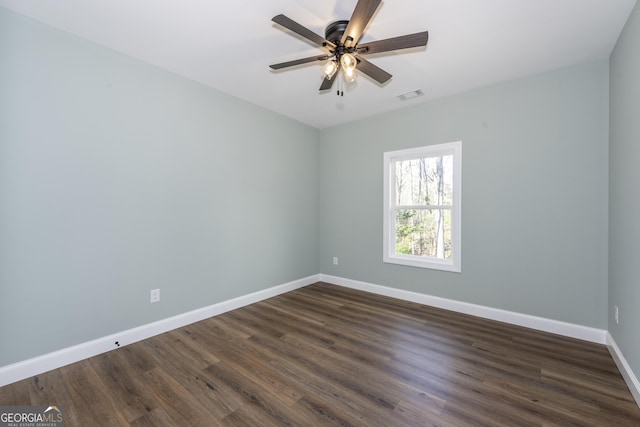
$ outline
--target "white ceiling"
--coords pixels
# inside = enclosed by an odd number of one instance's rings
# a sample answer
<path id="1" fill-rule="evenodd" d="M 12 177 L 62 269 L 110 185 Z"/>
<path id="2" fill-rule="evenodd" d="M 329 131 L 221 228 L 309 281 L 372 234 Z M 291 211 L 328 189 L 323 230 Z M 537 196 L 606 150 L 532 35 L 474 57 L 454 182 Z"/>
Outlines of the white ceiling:
<path id="1" fill-rule="evenodd" d="M 274 72 L 267 65 L 324 53 L 321 49 L 270 21 L 272 17 L 281 13 L 323 36 L 327 24 L 339 19 L 349 19 L 357 0 L 267 0 L 260 1 L 164 0 L 0 0 L 0 5 L 76 35 L 318 128 L 324 128 L 500 82 L 608 57 L 637 0 L 385 0 L 374 16 L 361 42 L 377 40 L 428 30 L 430 37 L 428 47 L 385 54 L 369 55 L 367 59 L 392 74 L 393 78 L 382 87 L 363 75 L 339 97 L 332 91 L 318 92 L 322 77 L 321 64 L 317 63 Z M 396 95 L 421 88 L 426 96 L 406 101 L 399 101 Z"/>

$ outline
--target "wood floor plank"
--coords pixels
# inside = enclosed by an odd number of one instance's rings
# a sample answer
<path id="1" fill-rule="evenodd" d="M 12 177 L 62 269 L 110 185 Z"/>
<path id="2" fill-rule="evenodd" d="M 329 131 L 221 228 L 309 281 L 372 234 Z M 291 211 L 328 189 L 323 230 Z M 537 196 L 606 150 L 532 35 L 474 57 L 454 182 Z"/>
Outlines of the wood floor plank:
<path id="1" fill-rule="evenodd" d="M 302 354 L 316 354 L 321 361 L 331 360 L 334 368 L 330 374 L 342 380 L 336 380 L 356 392 L 366 395 L 380 405 L 384 400 L 376 394 L 382 391 L 389 401 L 388 408 L 393 409 L 402 401 L 413 402 L 431 413 L 438 413 L 444 405 L 445 401 L 429 394 L 427 391 L 413 387 L 403 382 L 398 381 L 392 376 L 374 366 L 362 363 L 358 360 L 353 360 L 332 350 L 314 346 L 313 341 L 307 341 L 306 336 L 297 334 L 289 334 L 281 338 L 283 342 L 300 349 Z M 361 390 L 363 385 L 370 390 L 364 393 Z M 324 378 L 330 378 L 326 374 Z"/>
<path id="2" fill-rule="evenodd" d="M 640 411 L 605 346 L 323 283 L 316 283 L 101 355 L 0 388 L 0 405 L 57 405 L 63 408 L 66 426 L 276 426 L 551 426 L 640 426 Z"/>
<path id="3" fill-rule="evenodd" d="M 187 336 L 183 336 L 177 331 L 170 331 L 165 336 L 169 342 L 171 340 L 173 346 L 184 361 L 186 363 L 192 364 L 199 369 L 204 369 L 208 366 L 216 363 L 220 361 L 213 353 L 208 350 L 206 346 L 201 346 L 193 342 L 192 338 Z"/>
<path id="4" fill-rule="evenodd" d="M 272 362 L 278 369 L 285 373 L 294 381 L 307 389 L 308 393 L 301 399 L 300 404 L 310 410 L 329 419 L 332 423 L 336 422 L 340 425 L 364 426 L 369 425 L 405 425 L 397 419 L 393 419 L 389 410 L 385 411 L 377 405 L 371 405 L 370 399 L 355 392 L 344 385 L 328 380 L 324 372 L 315 372 L 306 364 L 293 363 L 280 359 Z"/>
<path id="5" fill-rule="evenodd" d="M 65 423 L 67 419 L 71 425 L 76 425 L 88 424 L 96 426 L 110 426 L 127 425 L 128 421 L 118 407 L 114 405 L 114 392 L 105 385 L 93 369 L 88 359 L 80 362 L 60 368 L 69 394 L 69 401 L 64 400 L 60 405 L 64 407 Z"/>
<path id="6" fill-rule="evenodd" d="M 305 420 L 305 425 L 312 426 L 340 426 L 365 427 L 376 424 L 367 423 L 365 417 L 357 412 L 347 412 L 342 405 L 336 405 L 329 399 L 327 399 L 320 394 L 308 394 L 308 397 L 304 397 L 297 402 L 294 409 L 299 412 Z"/>
<path id="7" fill-rule="evenodd" d="M 185 396 L 210 412 L 210 416 L 219 421 L 242 405 L 242 399 L 231 390 L 221 384 L 217 383 L 207 374 L 206 369 L 199 369 L 186 359 L 181 359 L 171 343 L 171 340 L 162 335 L 141 343 L 141 346 L 159 361 L 164 361 L 162 371 L 167 373 L 179 386 L 188 392 Z"/>
<path id="8" fill-rule="evenodd" d="M 168 427 L 176 427 L 183 426 L 183 424 L 179 424 L 174 422 L 165 411 L 161 408 L 156 408 L 150 412 L 136 419 L 128 424 L 132 427 L 155 427 L 159 426 Z"/>
<path id="9" fill-rule="evenodd" d="M 11 406 L 16 406 L 30 404 L 29 384 L 33 379 L 29 380 L 24 380 L 17 382 L 5 387 L 0 387 L 0 405 Z"/>
<path id="10" fill-rule="evenodd" d="M 154 398 L 150 396 L 146 389 L 139 380 L 140 373 L 132 368 L 126 355 L 130 355 L 132 352 L 113 351 L 88 359 L 91 366 L 110 392 L 111 399 L 127 421 L 132 421 L 141 417 L 157 408 Z"/>
<path id="11" fill-rule="evenodd" d="M 211 412 L 195 398 L 174 378 L 166 371 L 160 368 L 156 368 L 143 374 L 148 384 L 150 393 L 155 397 L 158 403 L 175 424 L 193 426 L 202 425 L 203 421 L 207 420 L 208 425 L 213 426 L 221 425 Z"/>
<path id="12" fill-rule="evenodd" d="M 55 402 L 59 399 L 69 399 L 69 393 L 61 370 L 54 370 L 36 376 L 26 381 L 29 392 L 29 399 L 32 405 L 44 406 L 57 405 Z"/>
<path id="13" fill-rule="evenodd" d="M 248 377 L 228 366 L 226 362 L 223 361 L 217 364 L 209 366 L 206 370 L 212 377 L 221 382 L 245 398 L 245 404 L 241 406 L 239 410 L 234 411 L 230 416 L 225 417 L 225 423 L 231 422 L 229 420 L 238 418 L 240 414 L 244 414 L 241 419 L 248 415 L 261 417 L 263 425 L 299 425 L 295 422 L 297 415 L 277 396 L 272 395 L 258 384 Z"/>
<path id="14" fill-rule="evenodd" d="M 293 406 L 302 396 L 302 391 L 298 388 L 292 387 L 285 378 L 270 365 L 270 358 L 261 353 L 256 352 L 246 341 L 233 346 L 226 346 L 223 348 L 217 348 L 216 351 L 233 370 L 244 376 L 249 378 L 266 392 L 276 397 L 284 404 L 288 406 Z"/>

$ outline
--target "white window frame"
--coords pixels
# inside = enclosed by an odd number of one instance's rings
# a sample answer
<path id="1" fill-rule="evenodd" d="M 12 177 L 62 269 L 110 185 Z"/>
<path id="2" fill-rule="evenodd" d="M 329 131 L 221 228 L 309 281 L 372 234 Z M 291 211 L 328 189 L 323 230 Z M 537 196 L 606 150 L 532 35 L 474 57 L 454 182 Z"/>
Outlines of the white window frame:
<path id="1" fill-rule="evenodd" d="M 383 262 L 454 272 L 461 272 L 461 219 L 462 143 L 458 141 L 384 153 L 384 186 L 383 195 L 384 203 L 383 226 L 384 230 L 383 239 Z M 407 254 L 400 254 L 395 252 L 396 230 L 395 210 L 402 208 L 396 205 L 396 188 L 395 163 L 399 161 L 429 157 L 437 157 L 444 155 L 453 155 L 453 204 L 446 206 L 451 209 L 451 258 L 446 260 L 433 257 L 426 257 Z M 421 209 L 438 209 L 440 206 L 420 206 Z M 401 207 L 406 209 L 407 205 Z"/>

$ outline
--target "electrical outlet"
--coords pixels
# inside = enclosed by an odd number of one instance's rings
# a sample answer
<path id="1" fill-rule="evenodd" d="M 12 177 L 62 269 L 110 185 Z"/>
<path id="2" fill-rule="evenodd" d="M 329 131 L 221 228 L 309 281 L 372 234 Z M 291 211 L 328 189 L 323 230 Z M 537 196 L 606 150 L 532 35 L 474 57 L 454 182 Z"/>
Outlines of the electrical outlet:
<path id="1" fill-rule="evenodd" d="M 615 306 L 614 308 L 614 312 L 615 320 L 616 324 L 619 324 L 619 311 L 618 306 Z"/>
<path id="2" fill-rule="evenodd" d="M 155 303 L 160 301 L 160 289 L 154 289 L 150 291 L 150 303 Z"/>
<path id="3" fill-rule="evenodd" d="M 338 265 L 338 257 L 333 257 L 333 265 Z"/>

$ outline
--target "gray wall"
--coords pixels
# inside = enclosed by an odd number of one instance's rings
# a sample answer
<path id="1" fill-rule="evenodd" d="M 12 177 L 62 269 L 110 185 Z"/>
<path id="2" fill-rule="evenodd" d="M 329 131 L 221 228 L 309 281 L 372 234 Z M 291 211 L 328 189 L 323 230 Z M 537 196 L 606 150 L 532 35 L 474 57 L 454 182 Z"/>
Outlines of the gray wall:
<path id="1" fill-rule="evenodd" d="M 640 375 L 640 285 L 638 258 L 640 252 L 640 194 L 638 185 L 640 184 L 640 54 L 640 6 L 636 6 L 618 42 L 611 59 L 611 106 L 610 113 L 611 121 L 610 144 L 610 204 L 609 309 L 609 330 L 636 375 Z M 618 305 L 620 323 L 616 324 L 613 317 L 613 308 Z"/>
<path id="2" fill-rule="evenodd" d="M 607 325 L 608 117 L 608 61 L 604 60 L 469 93 L 323 131 L 320 146 L 320 269 L 322 273 L 604 329 Z M 382 218 L 383 152 L 459 140 L 463 143 L 462 256 L 462 273 L 451 273 L 382 263 Z M 339 256 L 339 266 L 332 265 L 332 256 Z"/>
<path id="3" fill-rule="evenodd" d="M 0 366 L 4 365 L 317 273 L 317 153 L 318 131 L 0 8 L 0 255 Z M 149 289 L 161 288 L 162 301 L 149 305 Z"/>

